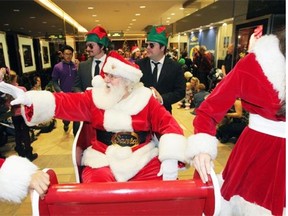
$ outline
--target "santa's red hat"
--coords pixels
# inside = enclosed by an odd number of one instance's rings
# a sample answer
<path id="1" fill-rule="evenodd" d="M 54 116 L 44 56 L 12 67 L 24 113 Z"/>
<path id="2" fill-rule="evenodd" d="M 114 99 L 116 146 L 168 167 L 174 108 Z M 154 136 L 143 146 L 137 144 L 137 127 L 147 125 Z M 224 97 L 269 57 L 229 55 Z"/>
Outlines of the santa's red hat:
<path id="1" fill-rule="evenodd" d="M 136 83 L 139 82 L 143 74 L 139 68 L 139 66 L 126 60 L 125 58 L 116 52 L 115 51 L 111 51 L 108 56 L 106 62 L 103 67 L 103 72 L 106 73 L 112 74 L 118 76 L 120 76 L 127 79 L 132 81 Z"/>
<path id="2" fill-rule="evenodd" d="M 140 51 L 140 49 L 136 46 L 132 46 L 131 51 L 132 54 L 138 51 Z"/>

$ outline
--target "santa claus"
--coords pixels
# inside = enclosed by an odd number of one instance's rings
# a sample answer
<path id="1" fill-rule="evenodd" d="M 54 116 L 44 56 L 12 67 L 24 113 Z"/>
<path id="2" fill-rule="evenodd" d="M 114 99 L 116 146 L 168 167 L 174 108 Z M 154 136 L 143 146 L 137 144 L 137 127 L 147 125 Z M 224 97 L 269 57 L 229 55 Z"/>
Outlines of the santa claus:
<path id="1" fill-rule="evenodd" d="M 207 182 L 207 176 L 210 172 L 211 164 L 211 160 L 216 158 L 217 152 L 216 126 L 221 120 L 237 98 L 241 98 L 243 108 L 250 113 L 249 124 L 244 130 L 239 138 L 232 151 L 222 175 L 224 181 L 221 189 L 221 193 L 223 198 L 222 215 L 282 215 L 285 205 L 286 197 L 285 192 L 286 188 L 285 179 L 285 156 L 286 140 L 285 127 L 286 123 L 285 110 L 285 81 L 286 67 L 284 53 L 280 48 L 284 46 L 285 39 L 282 34 L 280 42 L 275 35 L 265 35 L 258 39 L 250 54 L 238 62 L 234 68 L 218 85 L 197 110 L 197 115 L 193 122 L 195 134 L 189 137 L 187 153 L 195 167 L 198 171 L 203 181 Z"/>
<path id="2" fill-rule="evenodd" d="M 184 154 L 186 147 L 186 141 L 181 128 L 169 112 L 154 98 L 150 89 L 143 86 L 139 81 L 142 75 L 137 65 L 131 63 L 126 60 L 116 52 L 111 52 L 108 57 L 103 69 L 104 73 L 103 76 L 97 75 L 92 82 L 93 88 L 82 93 L 51 93 L 47 91 L 32 91 L 24 92 L 9 85 L 4 83 L 0 83 L 0 91 L 11 94 L 15 99 L 12 104 L 23 104 L 22 109 L 22 113 L 28 125 L 33 125 L 50 120 L 53 117 L 74 121 L 85 121 L 91 123 L 96 132 L 96 137 L 91 140 L 91 146 L 84 151 L 82 163 L 85 167 L 82 174 L 82 182 L 125 181 L 148 180 L 173 180 L 177 179 L 179 162 L 185 162 Z M 152 139 L 154 134 L 160 135 L 159 143 Z"/>

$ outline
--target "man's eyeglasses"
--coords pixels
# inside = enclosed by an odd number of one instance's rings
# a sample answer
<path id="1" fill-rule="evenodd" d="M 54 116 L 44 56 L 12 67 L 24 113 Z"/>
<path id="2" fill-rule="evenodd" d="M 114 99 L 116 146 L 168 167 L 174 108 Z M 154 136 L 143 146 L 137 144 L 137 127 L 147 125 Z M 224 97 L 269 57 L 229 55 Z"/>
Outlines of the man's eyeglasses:
<path id="1" fill-rule="evenodd" d="M 146 48 L 151 47 L 149 48 L 153 49 L 155 45 L 155 43 L 146 43 L 145 46 Z"/>
<path id="2" fill-rule="evenodd" d="M 86 44 L 86 48 L 89 47 L 91 49 L 95 48 L 94 47 L 94 45 L 90 43 L 88 44 Z"/>

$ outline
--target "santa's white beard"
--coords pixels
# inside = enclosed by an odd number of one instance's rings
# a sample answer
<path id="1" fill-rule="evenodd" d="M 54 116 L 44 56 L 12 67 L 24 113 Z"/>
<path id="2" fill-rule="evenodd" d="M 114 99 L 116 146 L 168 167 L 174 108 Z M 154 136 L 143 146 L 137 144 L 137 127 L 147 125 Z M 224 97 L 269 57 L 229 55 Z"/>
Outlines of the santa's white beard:
<path id="1" fill-rule="evenodd" d="M 122 99 L 126 92 L 126 88 L 123 82 L 120 82 L 118 86 L 113 86 L 110 84 L 106 84 L 96 89 L 97 95 L 101 95 L 101 100 L 97 100 L 97 104 L 98 108 L 106 110 L 111 108 L 115 105 Z"/>

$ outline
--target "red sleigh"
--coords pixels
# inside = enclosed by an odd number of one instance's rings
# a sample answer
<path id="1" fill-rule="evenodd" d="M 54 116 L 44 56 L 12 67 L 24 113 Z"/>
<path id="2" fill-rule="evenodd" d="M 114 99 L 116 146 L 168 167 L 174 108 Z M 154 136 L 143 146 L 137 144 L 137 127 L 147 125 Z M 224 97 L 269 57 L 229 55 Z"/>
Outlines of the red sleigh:
<path id="1" fill-rule="evenodd" d="M 46 170 L 50 177 L 51 184 L 44 199 L 40 199 L 36 191 L 33 192 L 32 210 L 34 216 L 39 215 L 126 215 L 160 215 L 200 215 L 217 215 L 220 209 L 220 192 L 218 183 L 214 171 L 207 184 L 203 184 L 197 172 L 196 171 L 192 180 L 160 181 L 115 182 L 105 183 L 91 183 L 87 184 L 80 183 L 80 175 L 81 169 L 80 162 L 82 153 L 94 132 L 90 125 L 82 122 L 78 133 L 75 138 L 72 154 L 77 183 L 63 184 L 59 184 L 55 172 L 50 169 Z"/>

